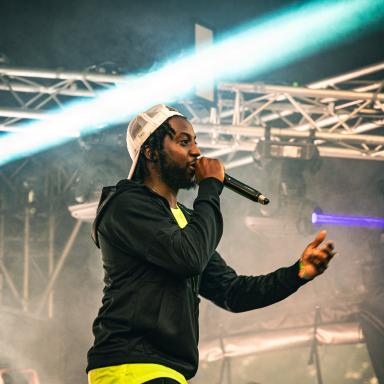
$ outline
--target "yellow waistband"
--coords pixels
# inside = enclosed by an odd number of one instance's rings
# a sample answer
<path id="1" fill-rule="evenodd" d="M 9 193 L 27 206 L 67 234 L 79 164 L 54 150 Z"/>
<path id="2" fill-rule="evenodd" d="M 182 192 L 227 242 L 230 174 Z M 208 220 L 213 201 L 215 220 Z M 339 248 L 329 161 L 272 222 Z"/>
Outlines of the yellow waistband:
<path id="1" fill-rule="evenodd" d="M 163 365 L 155 364 L 147 364 L 142 363 L 138 364 L 125 364 L 114 366 L 103 367 L 94 369 L 88 372 L 88 384 L 115 384 L 120 382 L 119 379 L 124 381 L 124 383 L 135 384 L 141 384 L 147 381 L 162 377 L 166 377 L 175 380 L 181 384 L 188 384 L 183 375 L 176 371 Z"/>

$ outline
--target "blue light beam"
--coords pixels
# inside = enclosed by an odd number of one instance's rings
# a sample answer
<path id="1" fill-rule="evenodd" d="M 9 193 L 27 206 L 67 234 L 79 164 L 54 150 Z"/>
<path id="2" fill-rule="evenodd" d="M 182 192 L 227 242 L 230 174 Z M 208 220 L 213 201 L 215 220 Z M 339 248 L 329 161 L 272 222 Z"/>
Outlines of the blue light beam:
<path id="1" fill-rule="evenodd" d="M 158 69 L 144 75 L 130 76 L 125 83 L 110 90 L 101 92 L 92 100 L 68 104 L 62 111 L 50 114 L 49 119 L 24 126 L 22 132 L 8 134 L 0 138 L 0 166 L 20 158 L 34 154 L 40 151 L 66 142 L 74 138 L 96 132 L 99 126 L 107 128 L 115 124 L 127 121 L 132 115 L 157 103 L 169 103 L 192 94 L 195 85 L 203 86 L 215 80 L 225 80 L 231 78 L 243 78 L 250 74 L 259 74 L 264 71 L 273 69 L 318 51 L 354 34 L 361 35 L 378 26 L 384 21 L 384 13 L 383 0 L 341 0 L 337 1 L 313 1 L 306 4 L 285 9 L 225 35 L 219 42 L 198 52 L 179 57 L 164 63 Z"/>
<path id="2" fill-rule="evenodd" d="M 330 214 L 326 214 L 314 212 L 312 215 L 312 224 L 323 225 L 333 225 L 338 226 L 357 227 L 380 228 L 384 228 L 384 218 L 373 217 L 359 216 L 350 216 Z"/>

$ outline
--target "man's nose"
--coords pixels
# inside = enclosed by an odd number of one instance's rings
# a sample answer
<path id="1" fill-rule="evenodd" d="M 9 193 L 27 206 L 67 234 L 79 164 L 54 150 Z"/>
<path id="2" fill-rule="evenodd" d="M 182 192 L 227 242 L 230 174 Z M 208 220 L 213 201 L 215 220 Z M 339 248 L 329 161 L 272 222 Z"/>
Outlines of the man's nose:
<path id="1" fill-rule="evenodd" d="M 195 157 L 199 157 L 201 154 L 201 152 L 198 146 L 196 145 L 198 144 L 193 143 L 190 153 L 191 155 Z"/>

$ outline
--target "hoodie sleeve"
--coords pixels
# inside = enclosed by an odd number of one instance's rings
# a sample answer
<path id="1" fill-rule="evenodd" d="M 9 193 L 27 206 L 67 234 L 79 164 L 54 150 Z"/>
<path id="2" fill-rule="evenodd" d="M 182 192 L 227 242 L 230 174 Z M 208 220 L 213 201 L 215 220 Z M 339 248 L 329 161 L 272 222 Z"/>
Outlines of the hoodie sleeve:
<path id="1" fill-rule="evenodd" d="M 202 273 L 222 236 L 223 226 L 219 196 L 224 185 L 214 177 L 203 180 L 199 185 L 198 195 L 194 202 L 194 209 L 193 214 L 186 227 L 181 229 L 174 220 L 171 212 L 167 213 L 158 198 L 152 198 L 142 191 L 122 193 L 115 198 L 99 225 L 98 231 L 114 246 L 133 256 L 163 268 L 173 273 L 186 277 L 197 275 Z"/>
<path id="2" fill-rule="evenodd" d="M 266 275 L 254 276 L 238 276 L 234 270 L 228 266 L 219 254 L 215 252 L 204 271 L 202 276 L 199 293 L 203 297 L 211 301 L 222 308 L 232 312 L 242 312 L 267 306 L 282 300 L 298 290 L 299 287 L 306 283 L 306 280 L 301 279 L 298 275 L 299 269 L 299 261 L 289 267 L 281 268 L 273 272 Z"/>

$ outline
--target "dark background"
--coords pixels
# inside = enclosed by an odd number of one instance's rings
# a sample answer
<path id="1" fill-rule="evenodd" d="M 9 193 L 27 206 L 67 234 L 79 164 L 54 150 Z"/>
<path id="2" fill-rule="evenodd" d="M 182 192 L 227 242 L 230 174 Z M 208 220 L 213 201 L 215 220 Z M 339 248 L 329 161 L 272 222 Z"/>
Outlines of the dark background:
<path id="1" fill-rule="evenodd" d="M 10 65 L 15 66 L 52 69 L 59 68 L 78 71 L 97 64 L 111 62 L 129 72 L 149 68 L 169 57 L 188 49 L 193 45 L 193 28 L 196 21 L 212 26 L 217 36 L 247 22 L 258 18 L 276 10 L 303 3 L 299 1 L 269 1 L 265 2 L 245 0 L 237 1 L 194 1 L 188 2 L 172 0 L 158 1 L 131 1 L 73 0 L 63 1 L 53 0 L 27 1 L 17 0 L 9 1 L 1 0 L 0 5 L 0 23 L 2 31 L 0 35 L 0 52 L 8 56 Z M 384 30 L 376 30 L 368 34 L 353 36 L 338 45 L 300 62 L 296 62 L 275 72 L 263 74 L 262 79 L 285 83 L 295 81 L 303 83 L 331 76 L 381 61 L 383 57 Z"/>

